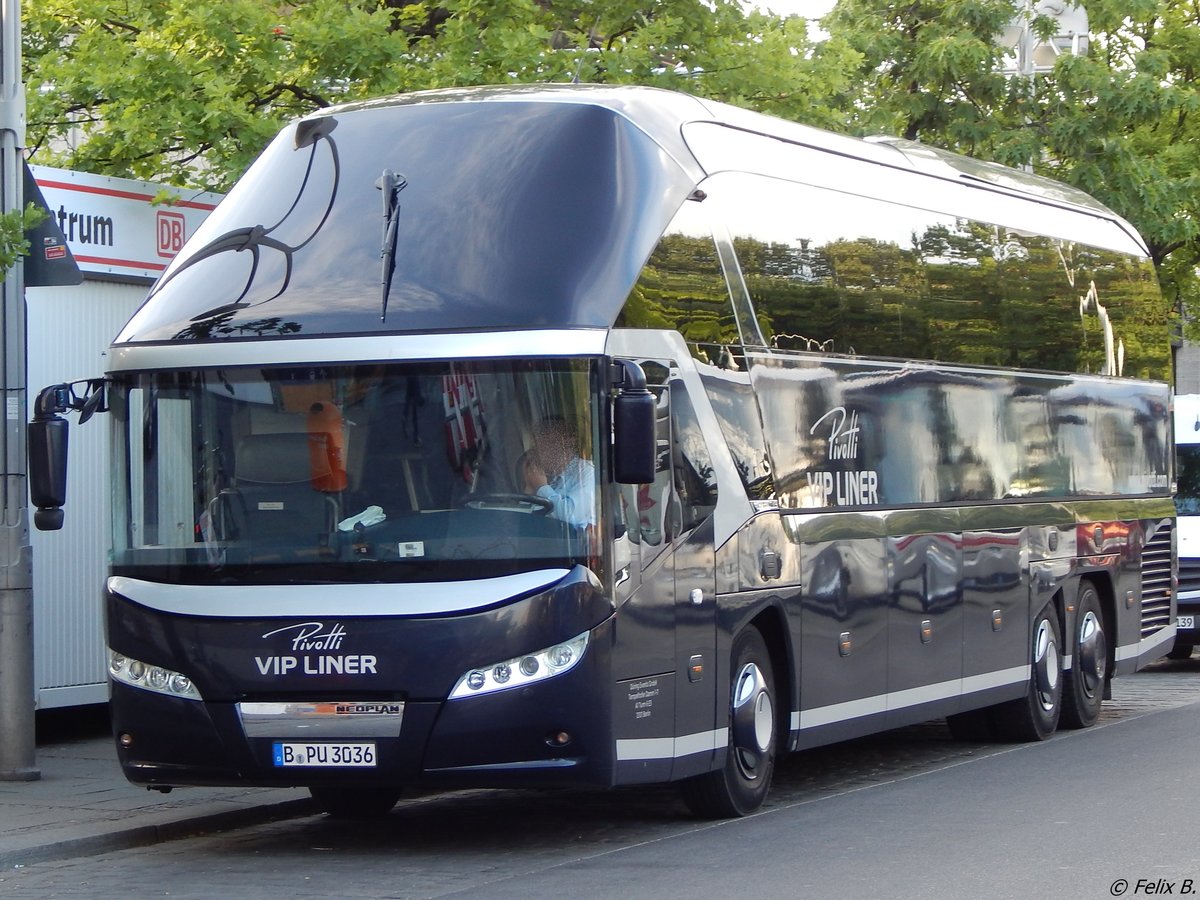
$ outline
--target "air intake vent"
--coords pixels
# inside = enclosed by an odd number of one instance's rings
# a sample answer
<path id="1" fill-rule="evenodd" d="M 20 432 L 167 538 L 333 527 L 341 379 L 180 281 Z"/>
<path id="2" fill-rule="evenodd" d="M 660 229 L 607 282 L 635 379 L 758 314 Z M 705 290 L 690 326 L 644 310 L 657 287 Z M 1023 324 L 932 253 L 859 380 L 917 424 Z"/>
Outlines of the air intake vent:
<path id="1" fill-rule="evenodd" d="M 1141 635 L 1144 639 L 1170 624 L 1172 592 L 1172 550 L 1173 520 L 1163 520 L 1145 543 L 1142 553 L 1141 582 L 1142 586 L 1141 615 Z"/>

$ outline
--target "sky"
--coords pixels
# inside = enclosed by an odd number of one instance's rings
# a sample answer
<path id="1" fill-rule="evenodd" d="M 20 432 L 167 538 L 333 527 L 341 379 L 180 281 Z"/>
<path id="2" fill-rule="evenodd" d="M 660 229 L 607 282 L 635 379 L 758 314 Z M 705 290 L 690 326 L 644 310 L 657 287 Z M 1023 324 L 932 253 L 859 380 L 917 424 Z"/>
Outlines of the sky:
<path id="1" fill-rule="evenodd" d="M 757 0 L 756 5 L 763 9 L 767 9 L 779 15 L 799 15 L 814 20 L 824 16 L 833 6 L 836 0 Z"/>

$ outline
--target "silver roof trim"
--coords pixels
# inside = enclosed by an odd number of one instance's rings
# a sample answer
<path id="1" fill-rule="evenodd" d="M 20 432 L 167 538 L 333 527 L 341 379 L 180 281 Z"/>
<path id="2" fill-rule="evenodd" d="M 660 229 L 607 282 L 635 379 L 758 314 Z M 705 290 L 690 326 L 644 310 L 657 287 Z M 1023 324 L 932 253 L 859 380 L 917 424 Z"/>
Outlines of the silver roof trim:
<path id="1" fill-rule="evenodd" d="M 501 331 L 462 333 L 344 336 L 325 338 L 190 343 L 120 344 L 111 347 L 107 355 L 109 372 L 149 370 L 195 369 L 216 367 L 380 362 L 387 361 L 546 356 L 557 357 L 600 355 L 604 353 L 607 329 L 553 329 L 547 330 Z"/>
<path id="2" fill-rule="evenodd" d="M 219 618 L 239 618 L 401 616 L 456 614 L 493 606 L 519 596 L 549 588 L 570 574 L 568 569 L 548 569 L 473 581 L 406 583 L 242 585 L 185 585 L 165 584 L 112 575 L 107 582 L 108 590 L 149 609 L 172 614 Z"/>

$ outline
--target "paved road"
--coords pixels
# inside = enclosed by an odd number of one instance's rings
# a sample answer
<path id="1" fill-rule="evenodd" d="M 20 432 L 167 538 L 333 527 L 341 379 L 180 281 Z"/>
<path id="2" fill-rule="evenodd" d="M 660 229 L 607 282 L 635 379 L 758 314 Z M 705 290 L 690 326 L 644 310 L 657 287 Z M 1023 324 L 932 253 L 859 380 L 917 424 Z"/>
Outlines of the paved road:
<path id="1" fill-rule="evenodd" d="M 1145 896 L 1150 883 L 1182 895 L 1190 878 L 1200 894 L 1200 845 L 1196 841 L 1196 751 L 1200 746 L 1200 661 L 1164 664 L 1119 682 L 1097 728 L 1062 733 L 1038 745 L 961 744 L 951 740 L 943 724 L 933 723 L 795 755 L 780 764 L 772 797 L 762 813 L 744 820 L 715 823 L 692 820 L 670 788 L 607 792 L 467 791 L 408 800 L 380 823 L 348 825 L 316 816 L 93 857 L 39 864 L 0 874 L 0 897 L 398 897 L 677 897 L 1110 898 L 1127 881 L 1124 896 Z"/>

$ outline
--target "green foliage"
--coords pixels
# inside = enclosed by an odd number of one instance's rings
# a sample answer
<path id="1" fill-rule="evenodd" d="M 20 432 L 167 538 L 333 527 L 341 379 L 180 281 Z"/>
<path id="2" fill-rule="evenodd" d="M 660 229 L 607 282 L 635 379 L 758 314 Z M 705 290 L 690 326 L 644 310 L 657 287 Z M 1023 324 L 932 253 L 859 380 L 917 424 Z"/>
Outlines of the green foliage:
<path id="1" fill-rule="evenodd" d="M 1081 187 L 1130 220 L 1146 239 L 1170 307 L 1200 317 L 1200 6 L 1171 0 L 1087 0 L 1092 46 L 1085 57 L 1061 56 L 1053 70 L 1030 78 L 1002 75 L 999 37 L 1023 5 L 1016 0 L 840 0 L 822 24 L 829 37 L 813 45 L 802 22 L 747 10 L 736 0 L 372 0 L 41 0 L 23 5 L 29 141 L 37 163 L 225 191 L 285 121 L 326 105 L 408 91 L 476 84 L 571 81 L 646 84 L 678 89 L 845 132 L 900 135 L 1009 165 L 1024 165 Z M 1041 17 L 1031 24 L 1044 37 L 1052 32 L 1052 21 Z"/>
<path id="2" fill-rule="evenodd" d="M 30 247 L 29 242 L 25 236 L 27 231 L 41 224 L 46 218 L 46 212 L 30 203 L 21 211 L 11 211 L 0 216 L 0 281 L 4 280 L 8 271 L 20 257 L 28 254 Z"/>
<path id="3" fill-rule="evenodd" d="M 1034 170 L 1082 188 L 1131 221 L 1146 240 L 1170 309 L 1200 318 L 1200 134 L 1200 5 L 1161 0 L 1090 0 L 1086 4 L 1091 35 L 1090 52 L 1079 57 L 1060 56 L 1052 71 L 1028 77 L 1000 75 L 998 40 L 1004 25 L 1016 20 L 1021 4 L 1008 0 L 841 0 L 823 23 L 833 38 L 846 40 L 861 59 L 853 95 L 843 107 L 855 111 L 846 123 L 851 131 L 897 133 L 960 152 L 1013 165 L 1032 165 Z M 1053 33 L 1050 20 L 1032 23 L 1043 36 Z M 1192 325 L 1193 337 L 1200 338 L 1200 326 Z"/>
<path id="4" fill-rule="evenodd" d="M 986 146 L 996 110 L 1007 112 L 1020 103 L 1020 92 L 998 71 L 1002 53 L 996 39 L 1014 15 L 1011 0 L 842 0 L 821 23 L 833 35 L 843 40 L 859 58 L 847 124 L 850 130 L 861 134 L 886 133 L 971 151 Z"/>
<path id="5" fill-rule="evenodd" d="M 737 0 L 628 0 L 599 6 L 585 0 L 449 0 L 437 4 L 402 0 L 296 0 L 274 4 L 243 0 L 45 0 L 26 5 L 24 31 L 30 144 L 39 163 L 216 190 L 226 190 L 286 120 L 335 103 L 415 90 L 481 84 L 578 81 L 659 85 L 829 125 L 836 123 L 823 99 L 848 91 L 848 74 L 832 64 L 843 51 L 831 49 L 813 58 L 803 22 L 744 12 Z"/>

